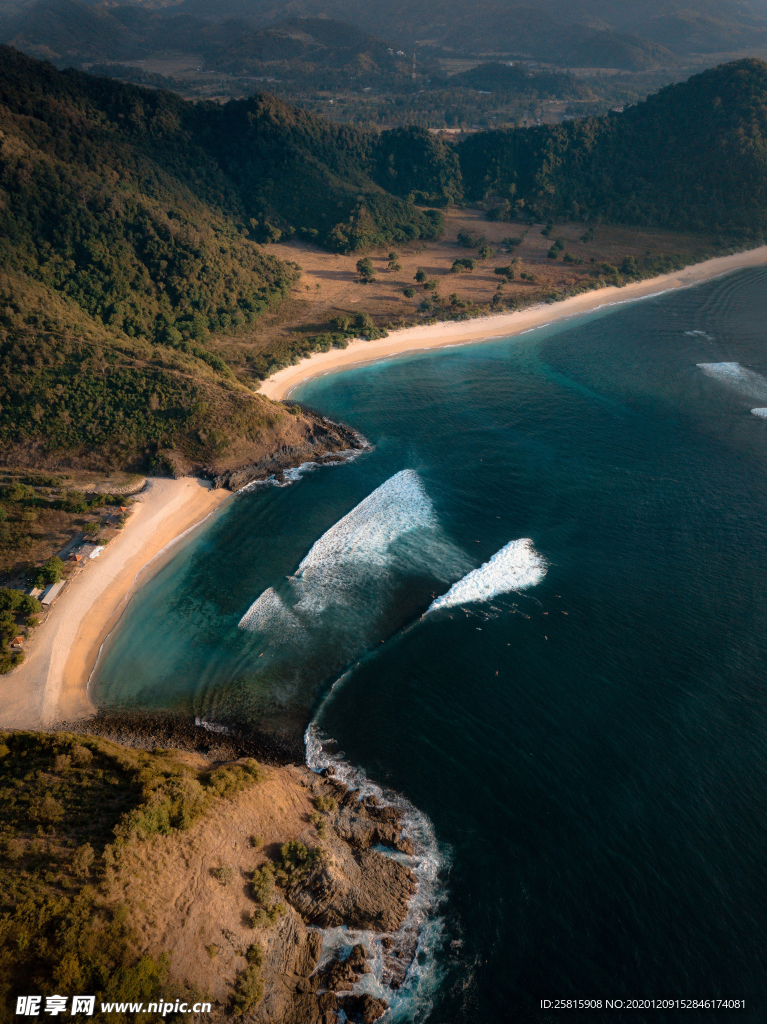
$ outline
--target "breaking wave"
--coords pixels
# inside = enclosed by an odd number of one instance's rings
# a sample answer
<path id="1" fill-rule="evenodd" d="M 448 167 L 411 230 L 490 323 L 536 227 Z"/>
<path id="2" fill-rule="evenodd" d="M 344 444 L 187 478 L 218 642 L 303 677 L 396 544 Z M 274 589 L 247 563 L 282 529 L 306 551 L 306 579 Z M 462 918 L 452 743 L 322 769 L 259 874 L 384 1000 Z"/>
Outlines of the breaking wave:
<path id="1" fill-rule="evenodd" d="M 273 587 L 262 593 L 240 620 L 240 628 L 251 631 L 279 633 L 312 624 L 325 609 L 340 606 L 369 612 L 375 591 L 395 582 L 398 576 L 421 572 L 446 581 L 464 569 L 465 558 L 442 536 L 432 504 L 417 473 L 409 469 L 397 473 L 380 486 L 317 540 L 279 594 Z"/>
<path id="2" fill-rule="evenodd" d="M 283 639 L 287 628 L 291 634 L 302 627 L 299 619 L 284 602 L 278 593 L 272 588 L 268 588 L 251 606 L 239 622 L 239 627 L 252 632 L 270 633 L 278 639 Z"/>
<path id="3" fill-rule="evenodd" d="M 720 363 L 702 363 L 696 364 L 705 374 L 724 383 L 741 394 L 767 401 L 767 379 L 755 372 L 745 368 L 737 362 L 722 362 Z"/>
<path id="4" fill-rule="evenodd" d="M 373 784 L 361 769 L 355 768 L 343 759 L 343 754 L 328 752 L 333 742 L 322 736 L 316 723 L 312 721 L 305 733 L 306 764 L 313 772 L 320 773 L 328 770 L 349 789 L 357 792 L 360 799 L 373 795 L 380 805 L 397 808 L 404 833 L 414 846 L 410 856 L 384 849 L 379 851 L 407 864 L 416 877 L 417 889 L 411 900 L 405 920 L 397 932 L 387 936 L 371 930 L 354 930 L 353 939 L 347 927 L 323 929 L 323 948 L 321 964 L 336 951 L 360 942 L 366 947 L 373 973 L 363 976 L 354 990 L 385 998 L 390 1007 L 385 1020 L 393 1022 L 423 1019 L 432 1007 L 433 999 L 441 980 L 436 953 L 445 938 L 445 923 L 439 910 L 447 896 L 442 880 L 449 861 L 448 852 L 440 847 L 430 819 L 399 794 Z M 383 944 L 383 938 L 393 941 Z"/>
<path id="5" fill-rule="evenodd" d="M 759 418 L 763 418 L 767 419 L 767 408 L 756 408 L 751 410 L 751 414 Z"/>
<path id="6" fill-rule="evenodd" d="M 347 587 L 350 581 L 349 566 L 362 562 L 371 567 L 386 568 L 390 561 L 392 544 L 417 529 L 435 530 L 438 523 L 432 504 L 417 474 L 412 470 L 403 470 L 386 481 L 323 535 L 314 545 L 300 564 L 294 576 L 304 593 L 302 598 L 312 608 L 317 595 Z"/>
<path id="7" fill-rule="evenodd" d="M 537 584 L 544 578 L 547 567 L 546 560 L 537 552 L 530 538 L 523 538 L 509 542 L 486 563 L 469 573 L 452 586 L 449 591 L 432 602 L 426 613 L 440 609 L 471 603 L 483 602 L 502 594 L 521 590 Z"/>

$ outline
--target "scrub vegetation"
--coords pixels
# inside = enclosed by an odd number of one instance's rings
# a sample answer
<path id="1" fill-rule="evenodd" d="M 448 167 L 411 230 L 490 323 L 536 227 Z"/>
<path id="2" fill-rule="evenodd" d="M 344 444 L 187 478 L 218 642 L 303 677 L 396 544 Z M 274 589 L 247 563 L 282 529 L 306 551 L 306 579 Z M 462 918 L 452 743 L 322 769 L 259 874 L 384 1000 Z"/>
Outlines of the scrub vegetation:
<path id="1" fill-rule="evenodd" d="M 105 1000 L 148 1002 L 161 994 L 174 999 L 181 994 L 168 987 L 168 956 L 138 955 L 139 938 L 132 930 L 129 908 L 114 899 L 112 886 L 124 858 L 155 836 L 169 836 L 187 829 L 218 799 L 226 799 L 261 780 L 262 774 L 256 762 L 247 761 L 204 772 L 193 770 L 176 753 L 134 751 L 97 738 L 16 732 L 0 734 L 0 904 L 0 1021 L 12 1021 L 16 996 L 36 992 L 84 992 Z"/>

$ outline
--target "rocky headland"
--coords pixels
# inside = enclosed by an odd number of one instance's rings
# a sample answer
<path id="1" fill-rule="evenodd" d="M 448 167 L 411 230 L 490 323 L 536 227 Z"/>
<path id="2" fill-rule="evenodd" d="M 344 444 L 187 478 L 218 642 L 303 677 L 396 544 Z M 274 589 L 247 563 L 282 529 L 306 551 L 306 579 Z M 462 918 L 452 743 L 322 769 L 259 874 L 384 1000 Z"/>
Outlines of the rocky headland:
<path id="1" fill-rule="evenodd" d="M 126 964 L 155 964 L 165 991 L 211 1001 L 213 1019 L 236 1013 L 254 1024 L 333 1024 L 342 1019 L 370 1024 L 386 1012 L 388 993 L 403 983 L 416 952 L 417 931 L 407 925 L 409 906 L 417 887 L 412 847 L 398 810 L 350 790 L 328 770 L 320 776 L 301 764 L 259 764 L 249 756 L 249 743 L 207 732 L 208 750 L 201 753 L 202 737 L 176 726 L 177 748 L 155 746 L 156 734 L 146 728 L 143 740 L 134 721 L 130 747 L 89 733 L 8 733 L 0 735 L 0 765 L 30 786 L 45 784 L 46 798 L 29 791 L 28 812 L 6 807 L 3 818 L 13 823 L 3 883 L 12 893 L 17 873 L 33 871 L 44 845 L 47 859 L 35 877 L 42 890 L 84 886 L 100 928 L 112 928 L 115 920 L 127 921 Z M 107 784 L 125 792 L 125 804 L 106 830 L 82 819 L 82 800 L 99 800 L 93 822 L 111 813 L 96 789 Z M 69 883 L 56 876 L 64 857 L 77 866 Z M 24 972 L 18 964 L 5 986 L 12 991 Z M 41 813 L 51 821 L 44 842 L 38 827 Z M 15 931 L 13 899 L 3 930 Z M 35 783 L 27 770 L 33 758 L 39 762 Z"/>

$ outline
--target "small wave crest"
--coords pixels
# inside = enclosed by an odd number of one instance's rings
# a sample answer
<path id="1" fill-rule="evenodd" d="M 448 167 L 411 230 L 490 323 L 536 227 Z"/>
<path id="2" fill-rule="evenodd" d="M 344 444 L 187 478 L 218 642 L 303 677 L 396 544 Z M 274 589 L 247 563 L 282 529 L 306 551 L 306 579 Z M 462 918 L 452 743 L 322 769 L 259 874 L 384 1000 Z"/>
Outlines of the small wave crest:
<path id="1" fill-rule="evenodd" d="M 525 589 L 540 583 L 546 574 L 547 562 L 535 548 L 531 539 L 521 538 L 510 542 L 492 556 L 490 560 L 466 575 L 451 587 L 447 593 L 434 600 L 425 614 L 440 609 L 471 603 L 481 603 L 500 595 Z"/>
<path id="2" fill-rule="evenodd" d="M 763 418 L 767 419 L 767 408 L 755 408 L 751 410 L 751 414 L 759 418 Z"/>
<path id="3" fill-rule="evenodd" d="M 724 383 L 741 394 L 761 399 L 767 401 L 767 379 L 754 371 L 747 369 L 737 362 L 722 362 L 718 363 L 700 363 L 696 364 L 705 374 Z"/>
<path id="4" fill-rule="evenodd" d="M 405 861 L 416 877 L 417 889 L 411 900 L 406 918 L 398 932 L 386 937 L 394 941 L 388 950 L 380 940 L 385 937 L 374 931 L 355 931 L 353 941 L 347 928 L 323 929 L 323 960 L 328 959 L 335 950 L 361 942 L 366 948 L 371 959 L 372 975 L 363 976 L 359 991 L 365 990 L 386 999 L 390 1007 L 386 1020 L 394 1022 L 422 1019 L 430 1009 L 441 979 L 436 956 L 437 950 L 444 940 L 445 924 L 439 910 L 447 894 L 441 880 L 448 862 L 447 853 L 439 846 L 431 820 L 400 794 L 372 783 L 362 770 L 351 765 L 343 759 L 343 754 L 329 752 L 330 740 L 322 735 L 314 721 L 305 732 L 306 763 L 311 770 L 318 773 L 330 769 L 334 776 L 362 799 L 372 794 L 380 805 L 393 807 L 399 811 L 402 831 L 411 841 L 414 853 L 410 856 L 382 849 L 382 853 Z"/>
<path id="5" fill-rule="evenodd" d="M 281 640 L 285 638 L 286 633 L 293 634 L 302 628 L 300 620 L 295 614 L 285 603 L 276 591 L 270 587 L 254 602 L 239 622 L 239 628 L 252 632 L 268 633 L 276 640 Z"/>
<path id="6" fill-rule="evenodd" d="M 298 481 L 306 474 L 321 468 L 331 466 L 338 466 L 354 460 L 364 452 L 371 451 L 373 446 L 358 434 L 360 448 L 348 449 L 329 454 L 320 461 L 308 461 L 297 466 L 282 471 L 281 478 L 274 473 L 264 480 L 254 480 L 240 488 L 237 493 L 242 494 L 256 490 L 263 487 L 287 487 Z"/>

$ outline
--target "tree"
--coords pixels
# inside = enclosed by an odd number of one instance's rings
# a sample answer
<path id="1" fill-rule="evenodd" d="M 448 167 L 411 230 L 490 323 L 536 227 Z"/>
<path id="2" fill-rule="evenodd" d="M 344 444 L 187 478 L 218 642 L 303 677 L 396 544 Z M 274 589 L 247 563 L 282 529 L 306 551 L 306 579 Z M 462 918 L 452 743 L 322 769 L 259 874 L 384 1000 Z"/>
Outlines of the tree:
<path id="1" fill-rule="evenodd" d="M 461 273 L 465 271 L 471 273 L 476 268 L 477 262 L 474 258 L 462 258 L 455 261 L 451 269 L 451 273 Z"/>
<path id="2" fill-rule="evenodd" d="M 361 283 L 366 284 L 375 279 L 375 270 L 371 260 L 367 257 L 357 261 L 356 267 Z"/>
<path id="3" fill-rule="evenodd" d="M 477 248 L 485 244 L 486 240 L 484 236 L 479 236 L 471 232 L 466 228 L 462 228 L 457 235 L 457 243 L 460 247 L 467 248 Z"/>
<path id="4" fill-rule="evenodd" d="M 417 283 L 423 283 L 428 280 L 428 274 L 423 268 L 419 268 L 416 273 L 414 278 Z"/>
<path id="5" fill-rule="evenodd" d="M 11 613 L 19 613 L 25 615 L 29 615 L 41 612 L 41 605 L 36 599 L 18 590 L 7 588 L 0 588 L 0 614 Z"/>
<path id="6" fill-rule="evenodd" d="M 416 293 L 415 289 L 411 287 L 408 287 L 404 289 L 403 293 L 405 297 L 410 298 L 415 297 Z"/>
<path id="7" fill-rule="evenodd" d="M 621 272 L 626 276 L 634 277 L 639 275 L 639 270 L 635 258 L 631 255 L 624 257 L 621 266 Z"/>
<path id="8" fill-rule="evenodd" d="M 494 251 L 488 244 L 484 244 L 480 246 L 478 253 L 479 258 L 483 260 L 488 258 L 494 254 Z"/>
<path id="9" fill-rule="evenodd" d="M 355 317 L 355 328 L 361 335 L 366 335 L 372 332 L 375 328 L 372 319 L 368 313 L 364 312 L 358 312 Z"/>
<path id="10" fill-rule="evenodd" d="M 514 277 L 514 270 L 513 266 L 510 265 L 502 267 L 496 267 L 494 270 L 494 274 L 502 277 L 508 280 L 512 280 Z"/>
<path id="11" fill-rule="evenodd" d="M 36 577 L 35 581 L 38 586 L 56 583 L 61 580 L 64 568 L 64 562 L 56 556 L 52 556 L 45 562 L 41 566 Z"/>

